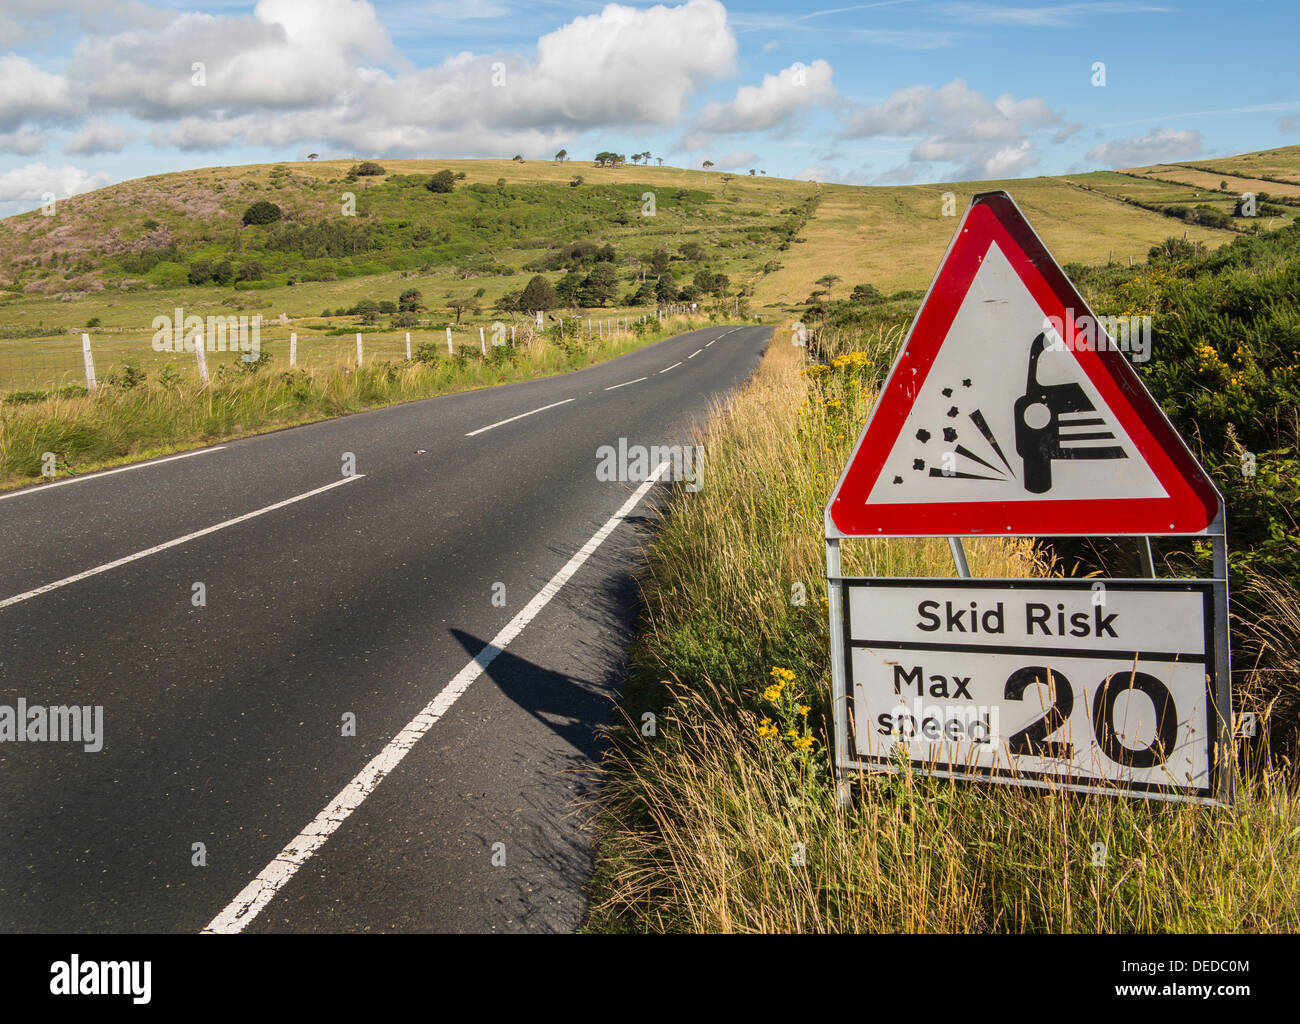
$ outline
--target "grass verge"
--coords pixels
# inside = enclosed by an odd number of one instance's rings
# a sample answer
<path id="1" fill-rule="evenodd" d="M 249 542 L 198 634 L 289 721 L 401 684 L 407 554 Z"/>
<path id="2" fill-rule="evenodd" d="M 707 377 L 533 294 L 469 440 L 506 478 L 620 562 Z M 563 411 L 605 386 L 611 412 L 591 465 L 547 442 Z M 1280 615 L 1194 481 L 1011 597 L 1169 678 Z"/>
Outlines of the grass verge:
<path id="1" fill-rule="evenodd" d="M 521 334 L 518 348 L 491 348 L 486 359 L 473 349 L 461 348 L 454 357 L 446 357 L 433 345 L 413 362 L 376 361 L 359 369 L 341 364 L 327 369 L 301 368 L 290 371 L 248 370 L 237 360 L 216 370 L 210 385 L 202 386 L 165 371 L 153 378 L 121 373 L 103 384 L 94 396 L 52 396 L 28 403 L 0 402 L 0 491 L 46 479 L 71 476 L 127 462 L 396 403 L 568 372 L 601 362 L 711 322 L 707 317 L 667 319 L 603 343 Z"/>
<path id="2" fill-rule="evenodd" d="M 872 402 L 898 336 L 883 329 L 819 338 L 826 355 L 864 350 L 826 369 L 805 371 L 802 350 L 776 342 L 747 388 L 714 413 L 705 435 L 707 478 L 699 493 L 674 492 L 649 558 L 631 673 L 605 762 L 588 928 L 597 931 L 783 932 L 929 932 L 1290 931 L 1300 927 L 1300 806 L 1289 764 L 1261 765 L 1243 750 L 1244 790 L 1232 810 L 961 783 L 911 774 L 864 777 L 849 808 L 838 807 L 829 765 L 829 678 L 821 510 Z M 952 575 L 944 541 L 900 540 L 846 545 L 845 573 L 866 575 Z M 969 546 L 975 575 L 1026 576 L 1052 572 L 1026 542 L 994 539 Z M 1278 628 L 1257 637 L 1269 668 L 1294 677 L 1300 665 L 1296 634 Z"/>

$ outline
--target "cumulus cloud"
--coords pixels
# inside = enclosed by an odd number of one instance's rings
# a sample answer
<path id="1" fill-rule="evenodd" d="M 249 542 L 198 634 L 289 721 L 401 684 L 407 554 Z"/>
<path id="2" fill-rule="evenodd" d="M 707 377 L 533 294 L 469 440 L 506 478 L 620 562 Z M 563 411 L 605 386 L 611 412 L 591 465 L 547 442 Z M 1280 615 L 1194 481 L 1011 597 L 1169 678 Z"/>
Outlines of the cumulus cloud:
<path id="1" fill-rule="evenodd" d="M 695 120 L 685 142 L 687 148 L 697 148 L 714 135 L 768 130 L 788 125 L 800 112 L 832 104 L 838 95 L 832 80 L 833 70 L 828 62 L 819 59 L 807 66 L 797 63 L 775 75 L 767 74 L 758 86 L 748 85 L 740 87 L 732 100 L 726 103 L 712 102 L 706 105 Z"/>
<path id="2" fill-rule="evenodd" d="M 30 209 L 34 203 L 41 203 L 48 194 L 53 194 L 58 201 L 109 184 L 111 176 L 105 172 L 93 172 L 71 165 L 51 167 L 41 163 L 30 163 L 24 166 L 0 174 L 0 213 L 7 215 L 20 209 Z"/>
<path id="3" fill-rule="evenodd" d="M 1202 144 L 1200 132 L 1196 130 L 1170 130 L 1157 128 L 1147 134 L 1124 139 L 1111 140 L 1100 143 L 1088 151 L 1086 159 L 1113 167 L 1131 167 L 1178 160 L 1196 156 L 1201 152 Z"/>
<path id="4" fill-rule="evenodd" d="M 38 122 L 66 118 L 78 112 L 78 104 L 72 94 L 66 77 L 43 71 L 23 57 L 9 55 L 0 58 L 0 131 L 13 130 L 29 122 Z"/>
<path id="5" fill-rule="evenodd" d="M 64 152 L 73 155 L 94 155 L 119 152 L 136 138 L 135 134 L 113 121 L 102 118 L 96 118 L 85 123 L 68 142 L 64 147 Z"/>
<path id="6" fill-rule="evenodd" d="M 922 85 L 900 89 L 880 104 L 856 111 L 848 119 L 842 136 L 846 138 L 888 137 L 905 138 L 920 136 L 909 157 L 913 163 L 941 163 L 954 165 L 958 177 L 981 179 L 1014 176 L 1036 161 L 1027 133 L 1059 122 L 1062 118 L 1040 98 L 1017 99 L 1007 93 L 992 101 L 959 78 L 938 89 Z M 903 172 L 898 168 L 888 173 L 903 181 Z"/>
<path id="7" fill-rule="evenodd" d="M 16 131 L 4 133 L 0 133 L 0 151 L 22 155 L 30 155 L 41 151 L 45 146 L 48 139 L 48 133 L 38 131 L 28 128 L 23 128 Z"/>
<path id="8" fill-rule="evenodd" d="M 238 141 L 267 145 L 303 144 L 355 153 L 542 151 L 582 130 L 617 125 L 666 124 L 681 118 L 690 100 L 706 82 L 735 73 L 736 41 L 720 0 L 689 0 L 679 5 L 638 8 L 612 3 L 540 37 L 533 60 L 514 54 L 457 53 L 435 66 L 414 69 L 398 56 L 389 35 L 366 0 L 259 0 L 251 17 L 182 13 L 147 31 L 129 30 L 83 38 L 65 75 L 49 76 L 16 57 L 11 74 L 0 74 L 0 130 L 38 116 L 88 110 L 103 115 L 122 113 L 158 124 L 149 136 L 154 143 L 189 150 L 219 149 Z"/>

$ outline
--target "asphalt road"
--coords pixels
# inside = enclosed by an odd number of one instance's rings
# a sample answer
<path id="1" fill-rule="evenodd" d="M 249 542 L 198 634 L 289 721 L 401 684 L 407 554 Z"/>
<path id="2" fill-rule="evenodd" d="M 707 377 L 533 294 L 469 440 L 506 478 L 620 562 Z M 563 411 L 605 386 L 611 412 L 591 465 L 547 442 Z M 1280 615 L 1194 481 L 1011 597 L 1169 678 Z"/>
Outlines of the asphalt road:
<path id="1" fill-rule="evenodd" d="M 689 333 L 573 374 L 406 404 L 230 443 L 193 454 L 0 497 L 0 706 L 102 706 L 102 750 L 71 742 L 0 742 L 0 930 L 7 932 L 145 932 L 564 931 L 580 924 L 590 860 L 588 767 L 598 752 L 597 729 L 610 719 L 635 603 L 633 576 L 650 527 L 649 510 L 671 484 L 597 480 L 599 446 L 681 444 L 711 404 L 750 376 L 771 329 L 723 326 Z"/>

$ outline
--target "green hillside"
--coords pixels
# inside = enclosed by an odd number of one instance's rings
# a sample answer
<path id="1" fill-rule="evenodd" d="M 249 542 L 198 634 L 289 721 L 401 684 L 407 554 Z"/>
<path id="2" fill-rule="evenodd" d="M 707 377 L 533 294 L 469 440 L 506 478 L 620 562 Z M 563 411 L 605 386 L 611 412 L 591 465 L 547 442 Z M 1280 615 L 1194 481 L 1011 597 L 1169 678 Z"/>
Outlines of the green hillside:
<path id="1" fill-rule="evenodd" d="M 262 336 L 274 358 L 284 358 L 290 329 L 312 339 L 303 349 L 324 363 L 342 359 L 356 329 L 364 329 L 379 353 L 396 354 L 401 332 L 433 334 L 452 324 L 475 343 L 477 327 L 513 314 L 511 298 L 540 272 L 579 316 L 596 319 L 642 313 L 666 302 L 694 302 L 735 311 L 746 302 L 761 315 L 780 316 L 815 299 L 843 299 L 860 283 L 888 292 L 925 287 L 971 193 L 995 187 L 1010 190 L 1058 259 L 1085 264 L 1143 262 L 1151 247 L 1174 235 L 1215 248 L 1245 232 L 1276 229 L 1300 214 L 1300 189 L 1247 174 L 1300 178 L 1300 146 L 1213 162 L 1214 172 L 1185 165 L 1018 180 L 887 187 L 859 187 L 653 166 L 487 160 L 409 160 L 308 162 L 194 170 L 132 180 L 58 203 L 53 217 L 36 211 L 0 221 L 0 391 L 65 383 L 80 374 L 80 330 L 90 328 L 99 365 L 112 368 L 128 357 L 157 370 L 163 362 L 148 346 L 153 318 L 177 308 L 200 315 L 260 314 L 267 322 Z M 1259 193 L 1259 217 L 1235 216 L 1237 196 L 1247 189 Z M 401 317 L 396 301 L 414 288 L 419 308 Z M 380 306 L 380 315 L 361 318 L 356 307 L 367 300 Z M 273 203 L 269 223 L 248 213 Z M 450 188 L 430 190 L 439 171 Z M 1199 181 L 1233 169 L 1231 180 Z"/>

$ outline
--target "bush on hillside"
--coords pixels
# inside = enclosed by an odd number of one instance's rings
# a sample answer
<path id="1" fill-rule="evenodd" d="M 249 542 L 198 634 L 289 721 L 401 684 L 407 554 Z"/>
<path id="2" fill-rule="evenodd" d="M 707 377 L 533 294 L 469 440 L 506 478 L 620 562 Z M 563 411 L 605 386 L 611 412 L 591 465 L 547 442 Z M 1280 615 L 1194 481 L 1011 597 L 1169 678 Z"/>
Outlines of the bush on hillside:
<path id="1" fill-rule="evenodd" d="M 263 225 L 277 222 L 281 220 L 282 214 L 281 208 L 276 204 L 265 200 L 260 200 L 247 208 L 243 213 L 242 221 L 245 226 L 256 225 Z"/>

